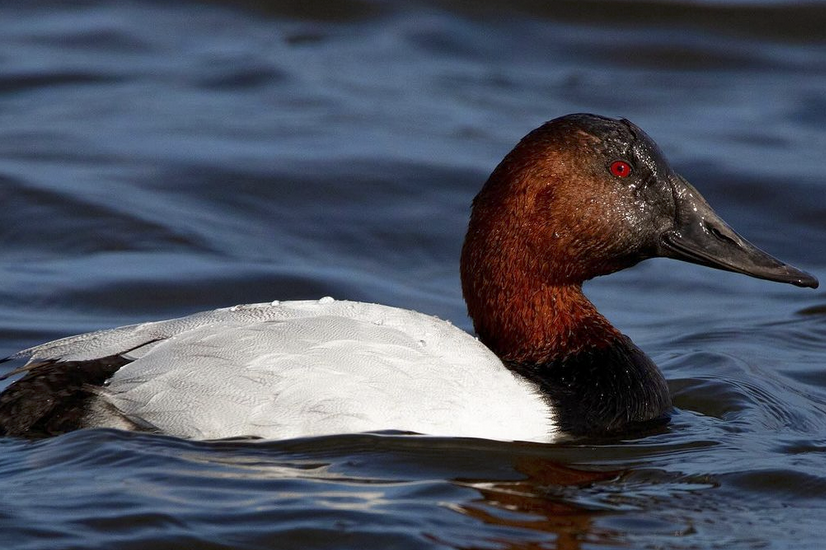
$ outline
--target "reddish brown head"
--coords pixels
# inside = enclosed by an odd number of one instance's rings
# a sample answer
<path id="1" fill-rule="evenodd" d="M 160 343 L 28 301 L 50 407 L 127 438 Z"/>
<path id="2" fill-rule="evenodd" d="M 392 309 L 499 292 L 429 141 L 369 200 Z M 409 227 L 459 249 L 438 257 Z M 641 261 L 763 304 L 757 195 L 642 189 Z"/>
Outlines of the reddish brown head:
<path id="1" fill-rule="evenodd" d="M 655 143 L 631 122 L 578 113 L 552 120 L 528 134 L 499 164 L 475 199 L 462 255 L 462 284 L 470 315 L 480 338 L 504 360 L 542 362 L 557 359 L 590 347 L 608 346 L 620 335 L 581 293 L 581 282 L 596 276 L 611 273 L 653 256 L 666 256 L 802 286 L 816 286 L 816 279 L 765 254 L 740 237 L 716 215 L 695 189 L 673 171 Z"/>

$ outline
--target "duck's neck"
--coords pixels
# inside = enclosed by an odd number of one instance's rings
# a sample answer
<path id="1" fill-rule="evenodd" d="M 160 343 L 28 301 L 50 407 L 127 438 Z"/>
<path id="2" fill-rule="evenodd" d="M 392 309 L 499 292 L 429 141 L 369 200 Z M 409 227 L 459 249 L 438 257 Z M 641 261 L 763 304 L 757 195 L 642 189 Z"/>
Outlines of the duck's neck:
<path id="1" fill-rule="evenodd" d="M 475 329 L 481 340 L 505 361 L 525 363 L 546 363 L 563 360 L 588 349 L 607 348 L 623 336 L 602 316 L 584 295 L 579 284 L 543 285 L 532 288 L 515 285 L 515 290 L 507 287 L 485 289 L 477 294 L 465 296 Z"/>
<path id="2" fill-rule="evenodd" d="M 578 435 L 588 435 L 625 430 L 634 425 L 665 418 L 671 406 L 669 394 L 664 378 L 654 363 L 625 336 L 615 329 L 596 309 L 584 295 L 579 284 L 541 285 L 530 287 L 495 284 L 491 278 L 465 281 L 465 296 L 475 328 L 481 340 L 497 354 L 509 368 L 535 383 L 552 404 L 557 424 L 565 432 Z"/>

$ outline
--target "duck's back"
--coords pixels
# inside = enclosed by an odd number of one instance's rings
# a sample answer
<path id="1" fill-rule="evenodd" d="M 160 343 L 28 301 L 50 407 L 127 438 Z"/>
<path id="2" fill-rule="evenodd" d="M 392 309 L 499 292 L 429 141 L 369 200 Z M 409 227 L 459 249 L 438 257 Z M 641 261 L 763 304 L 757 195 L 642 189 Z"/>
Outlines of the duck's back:
<path id="1" fill-rule="evenodd" d="M 115 370 L 106 384 L 94 390 L 82 419 L 83 427 L 138 427 L 184 437 L 204 439 L 244 436 L 280 438 L 393 429 L 429 434 L 546 441 L 554 437 L 551 411 L 534 386 L 507 370 L 489 350 L 470 335 L 444 321 L 417 312 L 373 304 L 325 300 L 237 306 L 167 321 L 137 325 L 73 337 L 25 350 L 34 365 L 56 360 L 80 364 L 112 356 L 124 356 L 129 362 Z"/>

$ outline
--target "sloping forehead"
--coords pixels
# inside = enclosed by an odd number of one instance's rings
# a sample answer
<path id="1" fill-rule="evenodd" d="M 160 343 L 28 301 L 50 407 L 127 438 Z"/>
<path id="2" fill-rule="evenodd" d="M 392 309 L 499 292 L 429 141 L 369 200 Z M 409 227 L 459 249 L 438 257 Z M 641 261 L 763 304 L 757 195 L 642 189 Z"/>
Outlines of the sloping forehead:
<path id="1" fill-rule="evenodd" d="M 648 166 L 653 169 L 667 169 L 667 162 L 664 155 L 652 138 L 636 125 L 627 119 L 615 119 L 597 116 L 585 116 L 573 115 L 569 121 L 576 126 L 582 139 L 586 142 L 590 141 L 593 147 L 610 156 L 624 157 Z"/>
<path id="2" fill-rule="evenodd" d="M 578 113 L 564 116 L 551 121 L 548 124 L 564 131 L 569 130 L 573 130 L 581 136 L 587 136 L 598 141 L 608 140 L 613 141 L 627 141 L 634 138 L 634 134 L 624 121 L 591 114 Z M 635 130 L 640 130 L 635 126 Z"/>
<path id="3" fill-rule="evenodd" d="M 626 119 L 622 119 L 617 121 L 624 126 L 633 137 L 629 142 L 631 146 L 630 152 L 639 163 L 647 165 L 652 171 L 661 172 L 667 171 L 669 167 L 666 157 L 654 140 L 649 136 L 640 128 Z"/>

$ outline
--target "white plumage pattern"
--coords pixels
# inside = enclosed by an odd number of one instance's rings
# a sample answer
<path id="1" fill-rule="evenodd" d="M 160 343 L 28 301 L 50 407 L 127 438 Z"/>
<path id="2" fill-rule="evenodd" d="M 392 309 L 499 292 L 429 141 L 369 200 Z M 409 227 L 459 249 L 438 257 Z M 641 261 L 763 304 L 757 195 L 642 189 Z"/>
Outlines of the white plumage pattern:
<path id="1" fill-rule="evenodd" d="M 114 407 L 137 425 L 149 425 L 167 434 L 196 439 L 212 439 L 243 436 L 284 438 L 393 429 L 434 435 L 480 437 L 504 440 L 552 441 L 555 434 L 552 410 L 533 385 L 510 372 L 492 352 L 470 335 L 447 322 L 416 312 L 381 305 L 328 299 L 245 305 L 211 311 L 171 320 L 129 326 L 62 339 L 19 352 L 36 362 L 49 359 L 86 360 L 122 353 L 135 360 L 116 372 L 96 398 Z M 88 426 L 124 427 L 118 417 L 100 413 L 108 408 L 96 406 L 87 418 Z"/>

